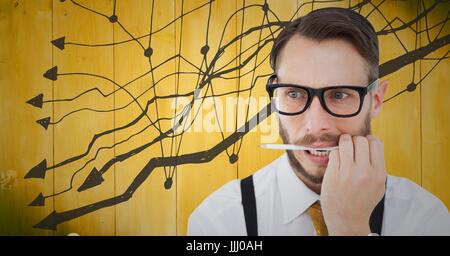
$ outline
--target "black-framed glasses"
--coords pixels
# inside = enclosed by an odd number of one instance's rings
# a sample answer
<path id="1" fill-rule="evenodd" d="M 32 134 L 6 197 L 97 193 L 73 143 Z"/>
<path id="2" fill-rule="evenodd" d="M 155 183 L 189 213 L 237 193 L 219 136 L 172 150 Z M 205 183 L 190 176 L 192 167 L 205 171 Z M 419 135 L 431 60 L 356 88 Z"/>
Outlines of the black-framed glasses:
<path id="1" fill-rule="evenodd" d="M 378 79 L 372 82 L 367 87 L 359 86 L 339 85 L 316 89 L 301 85 L 272 83 L 276 77 L 276 75 L 272 75 L 268 80 L 266 87 L 268 93 L 277 112 L 284 115 L 296 115 L 301 114 L 307 110 L 313 101 L 314 96 L 318 97 L 321 105 L 330 115 L 343 118 L 352 117 L 358 115 L 362 108 L 366 94 L 375 89 L 378 85 Z"/>

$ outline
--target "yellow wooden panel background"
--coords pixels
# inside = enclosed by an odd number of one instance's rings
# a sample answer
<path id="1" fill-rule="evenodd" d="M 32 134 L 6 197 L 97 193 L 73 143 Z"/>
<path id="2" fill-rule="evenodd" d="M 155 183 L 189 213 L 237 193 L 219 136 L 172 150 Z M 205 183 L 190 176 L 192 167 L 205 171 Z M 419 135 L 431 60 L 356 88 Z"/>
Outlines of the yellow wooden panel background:
<path id="1" fill-rule="evenodd" d="M 265 79 L 270 72 L 268 56 L 273 38 L 279 31 L 281 21 L 287 21 L 307 13 L 311 10 L 328 6 L 352 7 L 369 18 L 379 32 L 382 78 L 390 81 L 382 114 L 373 121 L 373 133 L 385 142 L 387 167 L 390 174 L 407 177 L 435 194 L 450 207 L 450 140 L 449 36 L 448 14 L 450 10 L 450 2 L 436 4 L 432 1 L 331 1 L 327 2 L 294 0 L 75 0 L 0 0 L 0 192 L 0 235 L 66 235 L 73 232 L 83 235 L 186 235 L 188 216 L 204 198 L 230 180 L 245 177 L 269 163 L 283 153 L 260 149 L 258 145 L 273 134 L 279 141 L 275 114 L 213 157 L 216 147 L 265 107 L 268 101 L 264 88 Z M 147 163 L 156 164 L 160 158 L 204 152 L 200 162 L 155 167 L 147 178 Z M 95 170 L 102 172 L 103 181 L 98 185 L 81 192 L 76 191 Z M 25 175 L 45 158 L 48 168 L 43 179 L 24 179 Z M 161 140 L 151 142 L 171 129 L 183 113 L 183 108 L 198 95 L 179 128 Z M 32 227 L 48 217 L 62 218 L 61 223 L 54 227 L 46 222 L 47 229 Z M 42 108 L 24 103 L 40 94 L 44 94 Z M 57 65 L 57 80 L 43 78 L 43 73 Z M 50 116 L 47 130 L 34 121 Z M 50 41 L 65 37 L 64 49 L 60 49 Z M 85 211 L 79 217 L 64 219 L 73 212 Z M 28 206 L 34 199 L 41 206 Z M 166 179 L 172 179 L 172 185 L 166 188 Z M 431 48 L 423 57 L 419 54 Z"/>

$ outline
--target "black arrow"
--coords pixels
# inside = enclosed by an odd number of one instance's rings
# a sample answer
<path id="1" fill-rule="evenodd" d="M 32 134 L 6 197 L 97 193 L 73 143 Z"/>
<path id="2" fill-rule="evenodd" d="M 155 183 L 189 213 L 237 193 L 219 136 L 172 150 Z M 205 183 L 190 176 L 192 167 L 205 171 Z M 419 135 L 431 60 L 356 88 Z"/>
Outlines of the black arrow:
<path id="1" fill-rule="evenodd" d="M 51 229 L 56 230 L 56 226 L 61 223 L 87 214 L 101 209 L 122 203 L 131 199 L 134 193 L 150 175 L 156 167 L 167 166 L 182 165 L 190 163 L 202 163 L 209 162 L 231 145 L 243 137 L 248 132 L 273 112 L 270 104 L 250 119 L 246 124 L 217 145 L 208 150 L 177 156 L 159 157 L 150 159 L 144 167 L 135 178 L 124 193 L 116 196 L 93 203 L 74 209 L 57 213 L 54 211 L 40 222 L 32 227 L 34 228 Z M 98 171 L 94 168 L 90 175 Z M 170 181 L 166 183 L 169 185 Z"/>
<path id="2" fill-rule="evenodd" d="M 50 122 L 50 117 L 46 117 L 36 121 L 36 122 L 42 126 L 47 130 L 48 126 Z"/>
<path id="3" fill-rule="evenodd" d="M 43 229 L 56 230 L 57 223 L 59 222 L 55 221 L 56 218 L 57 220 L 58 215 L 57 215 L 56 211 L 54 211 L 41 221 L 33 226 L 33 228 L 39 228 Z"/>
<path id="4" fill-rule="evenodd" d="M 42 75 L 46 78 L 50 80 L 55 81 L 57 80 L 57 66 L 55 66 L 53 67 L 45 72 L 45 73 Z"/>
<path id="5" fill-rule="evenodd" d="M 24 177 L 25 179 L 32 178 L 39 178 L 44 179 L 45 177 L 47 167 L 47 163 L 45 158 L 44 160 L 30 170 Z"/>
<path id="6" fill-rule="evenodd" d="M 41 193 L 27 206 L 44 206 L 45 204 L 45 199 L 42 193 Z"/>
<path id="7" fill-rule="evenodd" d="M 33 106 L 40 108 L 42 108 L 43 102 L 43 97 L 44 95 L 42 93 L 38 95 L 31 99 L 26 102 L 27 103 Z"/>
<path id="8" fill-rule="evenodd" d="M 104 180 L 101 173 L 94 167 L 94 169 L 90 172 L 88 176 L 81 186 L 76 190 L 79 192 L 81 192 L 88 189 L 101 184 Z"/>
<path id="9" fill-rule="evenodd" d="M 63 50 L 65 46 L 65 37 L 61 37 L 61 38 L 56 39 L 50 42 L 52 43 L 52 44 L 61 50 Z"/>

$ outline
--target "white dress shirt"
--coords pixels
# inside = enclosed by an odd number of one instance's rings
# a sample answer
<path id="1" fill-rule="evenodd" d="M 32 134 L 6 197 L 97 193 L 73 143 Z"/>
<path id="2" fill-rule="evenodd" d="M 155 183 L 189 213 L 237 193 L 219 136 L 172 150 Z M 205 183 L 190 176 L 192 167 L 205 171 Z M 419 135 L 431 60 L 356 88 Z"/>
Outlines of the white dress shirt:
<path id="1" fill-rule="evenodd" d="M 258 235 L 317 235 L 310 218 L 306 211 L 315 201 L 320 200 L 320 196 L 308 188 L 295 174 L 285 153 L 279 158 L 255 173 L 253 178 L 254 182 L 257 210 Z M 447 208 L 438 198 L 406 178 L 388 176 L 387 182 L 382 230 L 382 235 L 450 235 L 450 215 Z M 247 235 L 241 197 L 240 180 L 233 180 L 228 183 L 206 198 L 194 211 L 189 218 L 188 227 L 188 235 L 230 235 L 243 236 Z"/>

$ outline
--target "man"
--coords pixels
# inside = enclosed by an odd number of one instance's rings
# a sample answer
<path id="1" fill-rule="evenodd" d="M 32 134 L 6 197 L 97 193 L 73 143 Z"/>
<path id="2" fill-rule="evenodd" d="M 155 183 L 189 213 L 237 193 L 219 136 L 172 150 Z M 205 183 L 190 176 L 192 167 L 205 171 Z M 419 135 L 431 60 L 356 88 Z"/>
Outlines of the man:
<path id="1" fill-rule="evenodd" d="M 450 215 L 445 205 L 437 198 L 416 184 L 404 178 L 388 176 L 385 169 L 383 143 L 370 134 L 370 122 L 380 111 L 388 81 L 378 82 L 379 55 L 377 38 L 373 27 L 364 17 L 351 10 L 338 8 L 326 8 L 314 11 L 290 23 L 277 37 L 271 53 L 271 63 L 275 74 L 269 79 L 267 90 L 278 115 L 281 134 L 284 143 L 318 148 L 338 146 L 337 150 L 326 151 L 316 150 L 289 150 L 281 157 L 243 181 L 233 180 L 211 195 L 191 214 L 188 226 L 188 235 L 400 235 L 450 235 Z"/>

